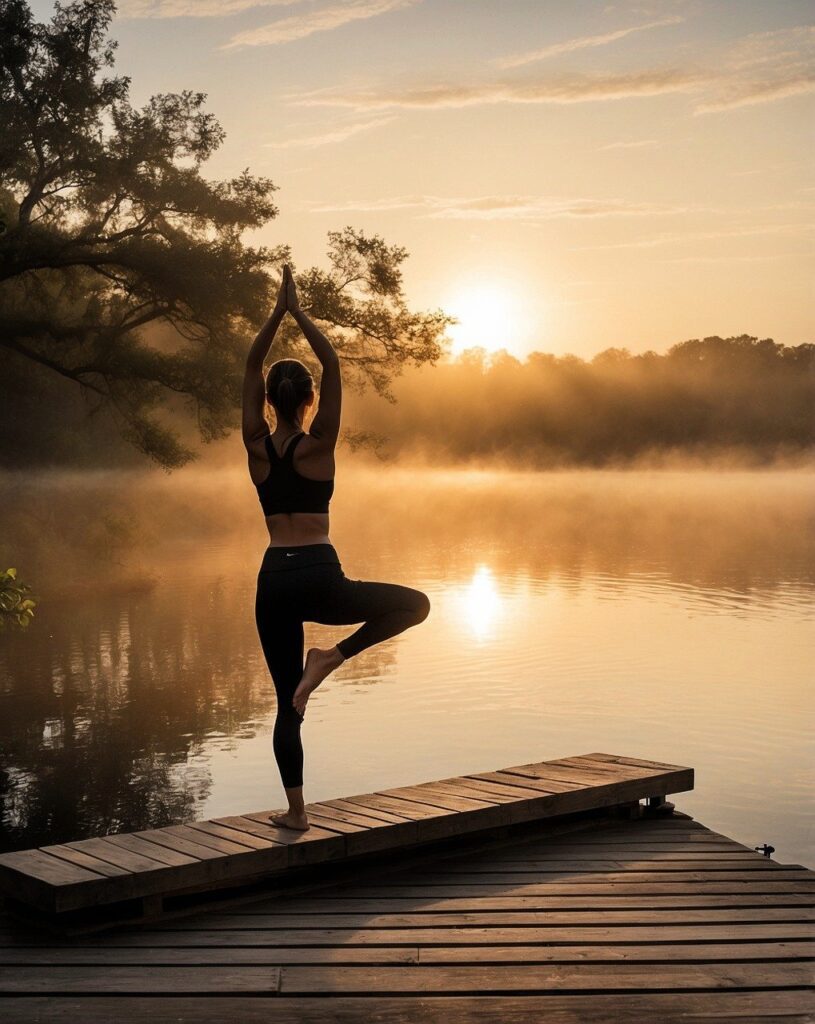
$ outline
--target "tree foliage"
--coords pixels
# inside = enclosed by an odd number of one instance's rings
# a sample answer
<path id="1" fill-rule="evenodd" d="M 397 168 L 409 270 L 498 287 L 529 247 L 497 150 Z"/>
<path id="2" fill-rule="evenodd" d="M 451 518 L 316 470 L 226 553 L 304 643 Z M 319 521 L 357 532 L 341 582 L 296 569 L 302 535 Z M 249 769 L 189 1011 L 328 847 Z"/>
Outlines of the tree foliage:
<path id="1" fill-rule="evenodd" d="M 14 567 L 0 572 L 0 632 L 8 625 L 27 627 L 33 619 L 36 603 L 30 596 L 30 587 L 17 579 L 17 571 Z"/>
<path id="2" fill-rule="evenodd" d="M 0 307 L 4 328 L 0 341 L 9 359 L 45 368 L 80 386 L 92 409 L 112 411 L 122 433 L 140 450 L 168 468 L 195 457 L 161 412 L 180 403 L 193 414 L 203 441 L 222 437 L 236 426 L 244 359 L 249 340 L 268 315 L 276 289 L 273 265 L 293 261 L 288 246 L 250 246 L 243 241 L 245 231 L 264 227 L 277 216 L 273 181 L 244 172 L 227 181 L 206 180 L 201 168 L 225 139 L 222 127 L 205 108 L 205 94 L 191 91 L 153 96 L 141 110 L 129 104 L 129 79 L 113 73 L 115 44 L 106 37 L 116 7 L 112 0 L 83 0 L 57 5 L 50 23 L 36 23 L 26 0 L 0 0 L 0 221 Z M 297 276 L 302 305 L 335 341 L 349 369 L 349 384 L 361 389 L 368 384 L 391 399 L 390 383 L 405 363 L 433 361 L 441 355 L 440 337 L 450 319 L 441 312 L 410 313 L 402 295 L 400 266 L 408 253 L 351 228 L 329 234 L 330 271 L 311 269 Z M 288 353 L 313 361 L 294 325 L 288 322 L 280 337 Z"/>

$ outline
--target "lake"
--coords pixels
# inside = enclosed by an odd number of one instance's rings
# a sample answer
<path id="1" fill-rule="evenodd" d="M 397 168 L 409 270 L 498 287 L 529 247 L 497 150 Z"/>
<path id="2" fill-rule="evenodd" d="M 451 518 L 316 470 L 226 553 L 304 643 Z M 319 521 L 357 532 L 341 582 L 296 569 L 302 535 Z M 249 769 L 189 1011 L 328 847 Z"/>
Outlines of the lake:
<path id="1" fill-rule="evenodd" d="M 330 531 L 347 576 L 419 586 L 431 597 L 431 616 L 421 625 L 345 663 L 312 695 L 303 728 L 307 802 L 598 750 L 695 767 L 697 791 L 675 798 L 682 811 L 750 846 L 771 843 L 780 861 L 815 865 L 812 838 L 815 575 L 815 477 L 811 472 L 779 470 L 586 470 L 534 473 L 360 465 L 339 471 Z M 271 744 L 276 699 L 253 624 L 254 586 L 267 535 L 245 472 L 187 469 L 173 474 L 50 474 L 13 478 L 1 556 L 35 587 L 41 600 L 31 629 L 0 634 L 0 791 L 3 795 L 2 849 L 18 848 L 285 805 Z M 305 643 L 327 646 L 355 628 L 309 625 Z M 107 560 L 96 572 L 94 557 L 103 549 Z"/>

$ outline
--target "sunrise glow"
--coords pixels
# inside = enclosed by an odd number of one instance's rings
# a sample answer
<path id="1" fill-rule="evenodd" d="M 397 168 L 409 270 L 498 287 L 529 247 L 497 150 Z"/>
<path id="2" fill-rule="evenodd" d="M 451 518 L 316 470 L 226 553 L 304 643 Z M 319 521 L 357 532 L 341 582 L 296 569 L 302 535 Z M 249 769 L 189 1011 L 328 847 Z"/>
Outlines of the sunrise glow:
<path id="1" fill-rule="evenodd" d="M 530 327 L 526 311 L 529 307 L 529 297 L 523 295 L 521 288 L 511 282 L 502 282 L 486 276 L 482 279 L 465 283 L 453 289 L 442 305 L 447 313 L 457 318 L 459 322 L 449 327 L 447 332 L 452 340 L 451 354 L 456 355 L 468 348 L 482 347 L 490 353 L 503 349 L 515 355 L 520 355 L 526 350 Z"/>

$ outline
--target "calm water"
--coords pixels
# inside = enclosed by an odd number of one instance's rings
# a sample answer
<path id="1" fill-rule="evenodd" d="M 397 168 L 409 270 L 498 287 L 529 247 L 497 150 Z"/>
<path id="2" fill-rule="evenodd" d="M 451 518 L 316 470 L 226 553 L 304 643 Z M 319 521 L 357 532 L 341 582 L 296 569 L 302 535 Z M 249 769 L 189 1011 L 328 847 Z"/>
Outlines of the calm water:
<path id="1" fill-rule="evenodd" d="M 676 802 L 702 822 L 751 846 L 769 841 L 782 861 L 815 864 L 812 839 L 815 570 L 812 524 L 814 477 L 800 472 L 595 472 L 512 474 L 359 469 L 339 475 L 332 534 L 347 576 L 417 585 L 431 597 L 431 617 L 420 626 L 344 664 L 312 697 L 303 729 L 307 801 L 600 750 L 694 766 L 697 790 Z M 36 624 L 29 633 L 0 636 L 0 786 L 4 797 L 2 846 L 15 848 L 204 817 L 281 807 L 283 795 L 270 744 L 276 702 L 253 622 L 254 583 L 266 535 L 243 475 L 184 473 L 127 486 L 138 498 L 141 539 L 129 565 L 156 585 L 128 590 L 72 586 L 69 554 L 32 566 L 48 578 Z M 66 500 L 88 504 L 123 501 L 122 478 L 64 481 Z M 306 642 L 327 645 L 354 628 L 307 626 Z"/>

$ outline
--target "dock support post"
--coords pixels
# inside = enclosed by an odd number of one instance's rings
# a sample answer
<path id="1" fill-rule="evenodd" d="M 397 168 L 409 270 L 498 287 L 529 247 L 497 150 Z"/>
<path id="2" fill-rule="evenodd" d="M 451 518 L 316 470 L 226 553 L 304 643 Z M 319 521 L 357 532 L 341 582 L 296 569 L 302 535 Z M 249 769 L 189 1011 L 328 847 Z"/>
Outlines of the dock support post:
<path id="1" fill-rule="evenodd" d="M 649 815 L 669 815 L 673 813 L 675 806 L 672 802 L 666 800 L 665 795 L 659 795 L 646 798 L 646 804 L 645 813 Z"/>
<path id="2" fill-rule="evenodd" d="M 635 820 L 640 817 L 643 809 L 639 801 L 631 801 L 615 805 L 612 809 L 613 814 L 626 820 Z"/>

